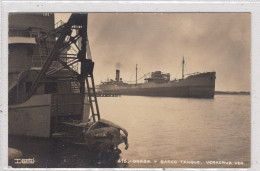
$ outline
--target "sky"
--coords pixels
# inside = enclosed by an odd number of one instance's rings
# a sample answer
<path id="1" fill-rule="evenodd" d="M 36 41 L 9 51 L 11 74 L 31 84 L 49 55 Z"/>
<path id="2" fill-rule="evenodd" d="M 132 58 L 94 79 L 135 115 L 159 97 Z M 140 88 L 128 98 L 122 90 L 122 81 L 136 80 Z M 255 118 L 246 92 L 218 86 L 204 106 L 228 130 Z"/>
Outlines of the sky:
<path id="1" fill-rule="evenodd" d="M 250 78 L 251 18 L 250 13 L 89 13 L 88 18 L 88 34 L 92 56 L 95 63 L 94 74 L 96 84 L 108 79 L 115 79 L 115 70 L 120 68 L 120 76 L 125 82 L 130 81 L 135 81 L 135 71 L 136 63 L 138 66 L 138 78 L 143 77 L 147 73 L 160 70 L 162 72 L 171 74 L 171 79 L 181 78 L 181 66 L 183 56 L 185 60 L 185 74 L 189 74 L 197 72 L 205 72 L 216 71 L 216 91 L 250 91 Z M 56 22 L 60 20 L 66 21 L 71 14 L 55 14 Z M 143 82 L 142 78 L 137 82 Z"/>

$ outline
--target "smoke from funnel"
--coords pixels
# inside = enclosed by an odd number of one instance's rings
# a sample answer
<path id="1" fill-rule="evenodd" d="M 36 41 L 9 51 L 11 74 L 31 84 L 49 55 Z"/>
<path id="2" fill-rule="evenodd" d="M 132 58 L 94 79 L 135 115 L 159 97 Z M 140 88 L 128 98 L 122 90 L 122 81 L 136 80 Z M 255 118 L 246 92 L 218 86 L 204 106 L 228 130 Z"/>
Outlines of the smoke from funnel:
<path id="1" fill-rule="evenodd" d="M 117 62 L 116 64 L 116 68 L 117 70 L 120 69 L 121 63 Z"/>

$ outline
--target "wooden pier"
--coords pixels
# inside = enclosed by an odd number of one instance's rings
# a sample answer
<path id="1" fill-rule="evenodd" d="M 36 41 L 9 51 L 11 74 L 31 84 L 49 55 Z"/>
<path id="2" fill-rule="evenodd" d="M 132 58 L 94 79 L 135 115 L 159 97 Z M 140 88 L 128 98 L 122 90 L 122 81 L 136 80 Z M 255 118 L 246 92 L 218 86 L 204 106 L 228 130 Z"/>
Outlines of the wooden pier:
<path id="1" fill-rule="evenodd" d="M 97 93 L 96 95 L 99 97 L 119 97 L 122 95 L 118 93 Z"/>

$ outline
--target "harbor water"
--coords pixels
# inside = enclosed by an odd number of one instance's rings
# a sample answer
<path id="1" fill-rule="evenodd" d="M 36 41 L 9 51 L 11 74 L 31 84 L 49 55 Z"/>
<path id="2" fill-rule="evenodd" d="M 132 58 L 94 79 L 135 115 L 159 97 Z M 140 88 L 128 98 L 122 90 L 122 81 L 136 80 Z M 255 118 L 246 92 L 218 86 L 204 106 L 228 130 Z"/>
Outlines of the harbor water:
<path id="1" fill-rule="evenodd" d="M 173 98 L 157 97 L 130 96 L 110 97 L 98 97 L 99 106 L 102 119 L 107 119 L 125 128 L 129 134 L 128 140 L 129 144 L 128 151 L 124 149 L 124 143 L 119 146 L 122 151 L 120 158 L 115 165 L 98 165 L 95 160 L 91 160 L 89 155 L 85 151 L 83 147 L 57 143 L 45 139 L 9 138 L 9 147 L 18 149 L 22 152 L 25 158 L 32 158 L 36 161 L 34 165 L 11 165 L 14 167 L 51 167 L 55 168 L 64 167 L 77 167 L 81 168 L 90 167 L 96 167 L 157 168 L 173 168 L 177 167 L 192 168 L 205 168 L 250 167 L 250 95 L 215 95 L 214 99 Z"/>
<path id="2" fill-rule="evenodd" d="M 130 147 L 127 151 L 122 150 L 120 163 L 127 163 L 125 167 L 221 167 L 249 167 L 250 163 L 250 95 L 216 95 L 214 99 L 171 98 L 158 97 L 124 96 L 117 98 L 99 98 L 100 110 L 102 113 L 102 118 L 110 120 L 121 125 L 128 130 Z"/>

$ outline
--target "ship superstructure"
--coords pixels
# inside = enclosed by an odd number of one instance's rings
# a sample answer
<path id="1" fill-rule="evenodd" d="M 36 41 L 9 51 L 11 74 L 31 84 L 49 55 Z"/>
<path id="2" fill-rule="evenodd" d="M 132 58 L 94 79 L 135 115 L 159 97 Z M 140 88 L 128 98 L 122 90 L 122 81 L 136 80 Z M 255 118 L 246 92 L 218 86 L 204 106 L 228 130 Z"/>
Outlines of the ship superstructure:
<path id="1" fill-rule="evenodd" d="M 65 120 L 69 119 L 81 119 L 88 120 L 89 110 L 90 106 L 85 96 L 85 89 L 83 72 L 79 72 L 79 67 L 84 65 L 86 49 L 79 45 L 80 50 L 71 55 L 70 52 L 73 42 L 80 38 L 84 39 L 83 33 L 81 32 L 83 25 L 86 25 L 87 18 L 83 15 L 73 15 L 66 25 L 61 25 L 54 29 L 54 14 L 46 13 L 42 14 L 10 14 L 9 19 L 9 109 L 9 121 L 13 124 L 9 124 L 9 133 L 25 132 L 25 134 L 36 136 L 50 136 L 55 130 L 61 118 Z M 23 113 L 32 118 L 32 120 L 28 120 L 20 127 L 15 126 L 15 119 L 19 122 L 19 118 L 24 118 Z M 70 36 L 72 32 L 71 27 L 79 32 L 75 37 Z M 27 132 L 22 129 L 30 129 L 34 124 L 34 130 L 39 130 L 34 132 Z M 29 112 L 35 109 L 39 110 L 40 114 Z M 35 123 L 41 116 L 42 124 Z M 72 18 L 78 17 L 83 21 L 78 21 Z M 42 135 L 37 131 L 42 130 Z M 51 122 L 47 121 L 48 118 Z"/>
<path id="2" fill-rule="evenodd" d="M 61 131 L 81 141 L 92 148 L 107 147 L 109 148 L 114 147 L 123 142 L 127 143 L 127 131 L 112 122 L 101 119 L 97 99 L 95 92 L 95 85 L 93 75 L 94 63 L 91 55 L 87 32 L 87 24 L 88 14 L 84 13 L 80 14 L 72 14 L 66 23 L 60 21 L 54 25 L 54 14 L 48 13 L 13 13 L 9 15 L 9 81 L 9 86 L 8 90 L 9 94 L 9 109 L 8 114 L 10 135 L 18 135 L 42 137 L 51 137 L 56 133 Z M 119 133 L 122 129 L 125 135 Z M 105 135 L 101 137 L 96 135 Z M 117 139 L 116 144 L 114 140 Z"/>

